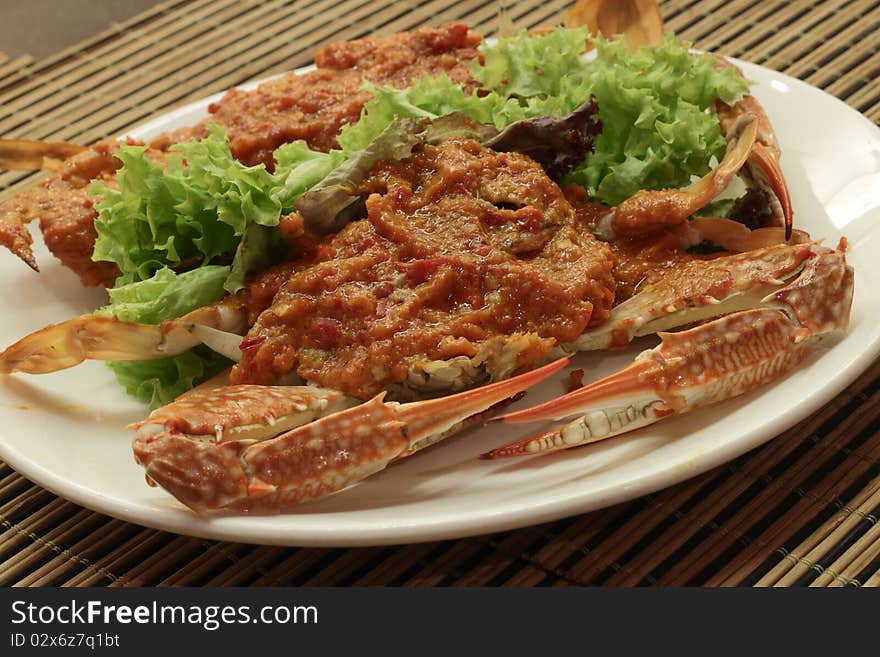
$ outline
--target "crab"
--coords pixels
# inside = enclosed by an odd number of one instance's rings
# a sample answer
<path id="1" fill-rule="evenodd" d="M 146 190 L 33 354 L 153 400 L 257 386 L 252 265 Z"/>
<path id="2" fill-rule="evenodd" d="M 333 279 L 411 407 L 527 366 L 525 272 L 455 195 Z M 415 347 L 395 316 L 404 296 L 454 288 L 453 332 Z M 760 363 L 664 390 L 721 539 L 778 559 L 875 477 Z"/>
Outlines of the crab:
<path id="1" fill-rule="evenodd" d="M 751 95 L 733 107 L 717 108 L 730 146 L 717 168 L 685 190 L 642 191 L 612 209 L 592 205 L 574 190 L 566 190 L 569 202 L 577 206 L 581 223 L 611 246 L 601 263 L 622 294 L 600 289 L 591 296 L 591 316 L 578 336 L 548 340 L 530 330 L 501 333 L 474 354 L 435 359 L 428 353 L 407 368 L 403 386 L 411 396 L 468 389 L 448 396 L 406 403 L 386 399 L 386 393 L 351 395 L 329 387 L 321 380 L 295 381 L 298 385 L 204 384 L 135 424 L 133 451 L 150 484 L 158 484 L 194 511 L 277 511 L 345 489 L 396 461 L 444 439 L 465 425 L 480 422 L 533 385 L 559 371 L 573 352 L 623 347 L 638 337 L 658 333 L 662 342 L 620 372 L 538 406 L 496 418 L 502 422 L 567 421 L 563 425 L 481 455 L 496 458 L 542 454 L 602 440 L 746 392 L 781 376 L 799 364 L 814 344 L 847 331 L 854 275 L 846 260 L 846 241 L 828 249 L 792 227 L 791 203 L 779 163 L 779 151 L 768 120 Z M 156 327 L 89 314 L 39 330 L 0 352 L 0 373 L 45 373 L 76 365 L 86 359 L 141 360 L 178 354 L 201 342 L 235 360 L 247 359 L 255 338 L 242 336 L 253 329 L 253 310 L 246 291 Z M 718 195 L 739 172 L 754 186 L 772 192 L 770 225 L 752 230 L 725 219 L 688 219 Z M 708 240 L 724 249 L 721 255 L 694 256 L 686 249 Z"/>

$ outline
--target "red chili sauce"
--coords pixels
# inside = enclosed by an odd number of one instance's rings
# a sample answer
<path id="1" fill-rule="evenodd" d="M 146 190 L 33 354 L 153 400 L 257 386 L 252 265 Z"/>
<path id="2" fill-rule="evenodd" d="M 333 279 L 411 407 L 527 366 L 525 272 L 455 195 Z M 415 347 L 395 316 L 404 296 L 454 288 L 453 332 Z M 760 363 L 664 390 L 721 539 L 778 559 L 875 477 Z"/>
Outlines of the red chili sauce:
<path id="1" fill-rule="evenodd" d="M 208 108 L 212 115 L 193 131 L 198 136 L 202 136 L 206 123 L 217 123 L 227 128 L 233 156 L 249 166 L 263 162 L 270 170 L 274 167 L 273 152 L 279 145 L 301 139 L 306 141 L 313 150 L 327 151 L 338 146 L 336 138 L 343 126 L 357 122 L 364 105 L 373 95 L 362 88 L 364 81 L 401 88 L 408 87 L 424 75 L 444 75 L 467 88 L 470 82 L 469 69 L 481 37 L 462 24 L 449 24 L 438 28 L 421 28 L 412 32 L 331 44 L 315 54 L 316 70 L 302 75 L 289 73 L 260 85 L 255 91 L 245 92 L 232 89 L 217 103 Z"/>
<path id="2" fill-rule="evenodd" d="M 451 140 L 439 146 L 425 146 L 401 164 L 377 164 L 361 188 L 367 196 L 367 218 L 350 224 L 318 249 L 316 263 L 293 274 L 245 337 L 244 357 L 232 372 L 233 382 L 269 384 L 294 371 L 304 379 L 363 399 L 407 378 L 409 370 L 426 361 L 476 356 L 487 345 L 513 345 L 513 335 L 531 334 L 527 348 L 518 341 L 517 365 L 526 368 L 543 359 L 555 344 L 573 341 L 588 327 L 606 319 L 613 296 L 610 248 L 576 226 L 574 209 L 538 164 L 521 154 L 492 152 L 469 140 Z"/>
<path id="3" fill-rule="evenodd" d="M 679 237 L 671 232 L 649 232 L 643 236 L 638 235 L 622 236 L 609 244 L 614 262 L 615 296 L 614 304 L 621 303 L 635 294 L 642 286 L 659 280 L 672 271 L 679 269 L 690 261 L 707 259 L 713 256 L 700 256 L 689 253 L 682 249 Z M 592 233 L 602 217 L 610 211 L 609 207 L 590 199 L 585 189 L 576 185 L 569 185 L 564 189 L 566 197 L 575 209 L 579 230 Z"/>

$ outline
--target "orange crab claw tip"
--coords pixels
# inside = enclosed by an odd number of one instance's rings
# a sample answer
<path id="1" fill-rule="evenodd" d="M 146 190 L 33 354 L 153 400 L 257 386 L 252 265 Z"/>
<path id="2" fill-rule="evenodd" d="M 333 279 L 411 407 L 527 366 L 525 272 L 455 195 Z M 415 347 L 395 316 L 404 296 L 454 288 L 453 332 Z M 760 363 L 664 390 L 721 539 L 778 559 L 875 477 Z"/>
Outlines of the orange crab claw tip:
<path id="1" fill-rule="evenodd" d="M 586 405 L 595 406 L 617 399 L 631 397 L 650 390 L 651 386 L 646 380 L 646 375 L 657 368 L 653 361 L 637 361 L 625 369 L 610 376 L 585 386 L 563 396 L 533 407 L 500 416 L 495 420 L 510 423 L 521 423 L 545 420 L 558 420 L 583 411 Z"/>
<path id="2" fill-rule="evenodd" d="M 759 169 L 766 179 L 770 188 L 780 204 L 784 222 L 786 242 L 791 238 L 793 226 L 793 212 L 790 194 L 778 160 L 775 154 L 760 143 L 755 143 L 750 158 L 751 164 Z"/>
<path id="3" fill-rule="evenodd" d="M 4 246 L 29 266 L 34 271 L 39 272 L 39 268 L 36 261 L 34 254 L 31 248 L 32 239 L 26 227 L 22 223 L 15 221 L 2 220 L 0 223 L 0 246 Z"/>
<path id="4" fill-rule="evenodd" d="M 40 272 L 38 265 L 34 256 L 31 250 L 29 249 L 25 252 L 15 252 L 15 254 L 22 260 L 34 271 L 38 273 Z"/>
<path id="5" fill-rule="evenodd" d="M 490 450 L 490 451 L 480 454 L 478 458 L 482 460 L 496 460 L 504 458 L 511 458 L 528 454 L 524 446 L 528 441 L 524 440 Z"/>

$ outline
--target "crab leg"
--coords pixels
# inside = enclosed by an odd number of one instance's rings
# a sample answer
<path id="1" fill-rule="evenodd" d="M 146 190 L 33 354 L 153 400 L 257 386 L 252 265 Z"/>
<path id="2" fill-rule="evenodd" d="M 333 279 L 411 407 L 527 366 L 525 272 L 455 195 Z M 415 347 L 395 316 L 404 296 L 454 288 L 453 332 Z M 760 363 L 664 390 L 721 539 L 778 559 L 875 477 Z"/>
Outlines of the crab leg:
<path id="1" fill-rule="evenodd" d="M 27 140 L 0 139 L 0 170 L 10 169 L 17 170 L 58 170 L 66 159 L 86 149 L 84 146 L 62 142 L 46 142 Z M 7 248 L 35 271 L 40 271 L 31 248 L 32 238 L 24 224 L 18 219 L 4 217 L 0 222 L 0 245 Z"/>
<path id="2" fill-rule="evenodd" d="M 442 398 L 406 404 L 383 401 L 383 394 L 351 408 L 326 415 L 344 401 L 339 393 L 308 387 L 286 387 L 235 386 L 197 393 L 192 392 L 133 427 L 140 431 L 133 445 L 136 461 L 145 467 L 149 483 L 157 483 L 196 512 L 227 508 L 254 511 L 272 511 L 339 491 L 385 468 L 387 464 L 453 433 L 467 421 L 518 394 L 564 367 L 568 359 L 561 359 L 543 367 L 491 385 Z M 279 423 L 307 421 L 315 417 L 321 418 L 285 432 L 266 440 L 264 432 L 278 434 Z"/>
<path id="3" fill-rule="evenodd" d="M 639 235 L 650 229 L 661 229 L 666 226 L 681 224 L 690 216 L 706 205 L 729 185 L 734 176 L 741 170 L 750 155 L 758 133 L 758 122 L 752 115 L 744 114 L 731 124 L 727 130 L 728 147 L 725 156 L 716 168 L 684 190 L 642 190 L 615 207 L 599 221 L 595 233 L 609 242 L 622 235 Z"/>
<path id="4" fill-rule="evenodd" d="M 693 247 L 707 240 L 726 251 L 738 253 L 757 250 L 786 242 L 793 244 L 801 244 L 811 240 L 809 234 L 801 230 L 793 230 L 787 235 L 783 226 L 768 226 L 751 229 L 740 222 L 732 219 L 713 217 L 696 217 L 675 227 L 672 232 L 679 237 L 682 249 Z"/>
<path id="5" fill-rule="evenodd" d="M 33 170 L 46 169 L 57 170 L 66 159 L 86 149 L 84 146 L 63 142 L 48 142 L 25 140 L 0 139 L 0 169 Z"/>
<path id="6" fill-rule="evenodd" d="M 70 197 L 86 200 L 85 189 L 91 180 L 107 175 L 122 165 L 114 156 L 118 143 L 114 141 L 100 142 L 88 148 L 63 142 L 49 143 L 21 140 L 0 140 L 0 168 L 53 170 L 54 174 L 44 178 L 35 186 L 24 189 L 0 204 L 0 245 L 9 249 L 33 269 L 39 271 L 31 246 L 32 238 L 25 225 L 38 218 L 48 247 L 66 265 L 74 269 L 88 286 L 113 282 L 115 266 L 110 263 L 94 263 L 90 260 L 95 210 L 75 202 L 70 207 L 54 205 L 52 199 Z M 59 230 L 52 230 L 57 223 Z"/>
<path id="7" fill-rule="evenodd" d="M 33 242 L 33 238 L 24 223 L 17 219 L 2 217 L 0 220 L 0 245 L 7 248 L 35 271 L 39 271 L 36 259 L 31 248 Z"/>
<path id="8" fill-rule="evenodd" d="M 603 324 L 581 335 L 575 343 L 565 346 L 565 351 L 581 351 L 623 347 L 633 339 L 710 318 L 755 307 L 767 295 L 800 273 L 804 265 L 813 254 L 814 244 L 803 243 L 791 245 L 781 244 L 739 254 L 719 257 L 708 261 L 696 260 L 685 263 L 659 280 L 612 309 L 610 318 Z"/>
<path id="9" fill-rule="evenodd" d="M 815 342 L 847 330 L 853 287 L 853 271 L 846 265 L 843 240 L 837 250 L 814 250 L 796 280 L 766 295 L 759 308 L 738 312 L 679 333 L 661 333 L 662 344 L 639 355 L 632 365 L 618 373 L 577 390 L 556 400 L 499 418 L 507 423 L 578 417 L 565 425 L 536 436 L 489 452 L 486 459 L 555 451 L 600 440 L 650 424 L 672 414 L 681 413 L 742 394 L 781 376 L 801 361 Z"/>
<path id="10" fill-rule="evenodd" d="M 72 367 L 88 359 L 124 361 L 164 358 L 179 354 L 201 343 L 211 344 L 212 340 L 223 339 L 220 331 L 243 334 L 247 329 L 247 311 L 241 296 L 233 296 L 215 304 L 194 310 L 181 318 L 155 325 L 126 322 L 115 318 L 96 315 L 85 315 L 43 328 L 23 338 L 0 353 L 0 373 L 22 372 L 32 374 L 43 374 Z"/>

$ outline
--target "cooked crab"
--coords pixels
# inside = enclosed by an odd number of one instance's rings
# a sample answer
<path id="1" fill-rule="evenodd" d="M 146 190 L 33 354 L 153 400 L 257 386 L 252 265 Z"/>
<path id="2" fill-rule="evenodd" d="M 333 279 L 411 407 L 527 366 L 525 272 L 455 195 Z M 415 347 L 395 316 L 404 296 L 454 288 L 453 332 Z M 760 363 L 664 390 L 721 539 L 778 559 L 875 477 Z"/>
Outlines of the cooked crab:
<path id="1" fill-rule="evenodd" d="M 790 370 L 814 341 L 847 329 L 853 274 L 845 261 L 844 246 L 826 250 L 798 231 L 792 240 L 790 202 L 762 113 L 747 101 L 728 114 L 728 153 L 714 171 L 685 191 L 642 192 L 614 209 L 591 204 L 576 190 L 561 191 L 534 162 L 521 155 L 492 152 L 467 139 L 421 148 L 407 161 L 378 164 L 360 188 L 367 197 L 367 219 L 351 224 L 312 253 L 313 262 L 298 266 L 267 307 L 255 309 L 249 291 L 156 328 L 88 315 L 38 331 L 0 353 L 0 371 L 40 373 L 71 366 L 86 358 L 138 359 L 166 357 L 202 342 L 237 359 L 232 386 L 190 393 L 136 426 L 135 454 L 149 477 L 194 509 L 275 509 L 341 489 L 386 465 L 446 436 L 469 417 L 480 415 L 556 370 L 561 364 L 508 379 L 562 352 L 622 346 L 637 336 L 705 322 L 680 334 L 661 334 L 663 342 L 621 373 L 542 406 L 503 418 L 512 421 L 581 416 L 561 429 L 489 453 L 493 457 L 549 451 L 601 439 L 694 407 L 743 393 Z M 716 196 L 746 162 L 774 192 L 777 226 L 750 230 L 729 220 L 685 220 Z M 470 387 L 495 380 L 500 382 L 446 398 L 400 405 L 374 396 L 384 389 L 400 398 Z M 708 239 L 727 250 L 722 256 L 697 256 L 685 249 Z M 282 225 L 294 235 L 303 228 L 294 214 Z M 439 422 L 429 430 L 416 426 L 425 419 Z M 284 388 L 293 379 L 312 385 Z M 611 241 L 596 241 L 589 228 Z"/>

